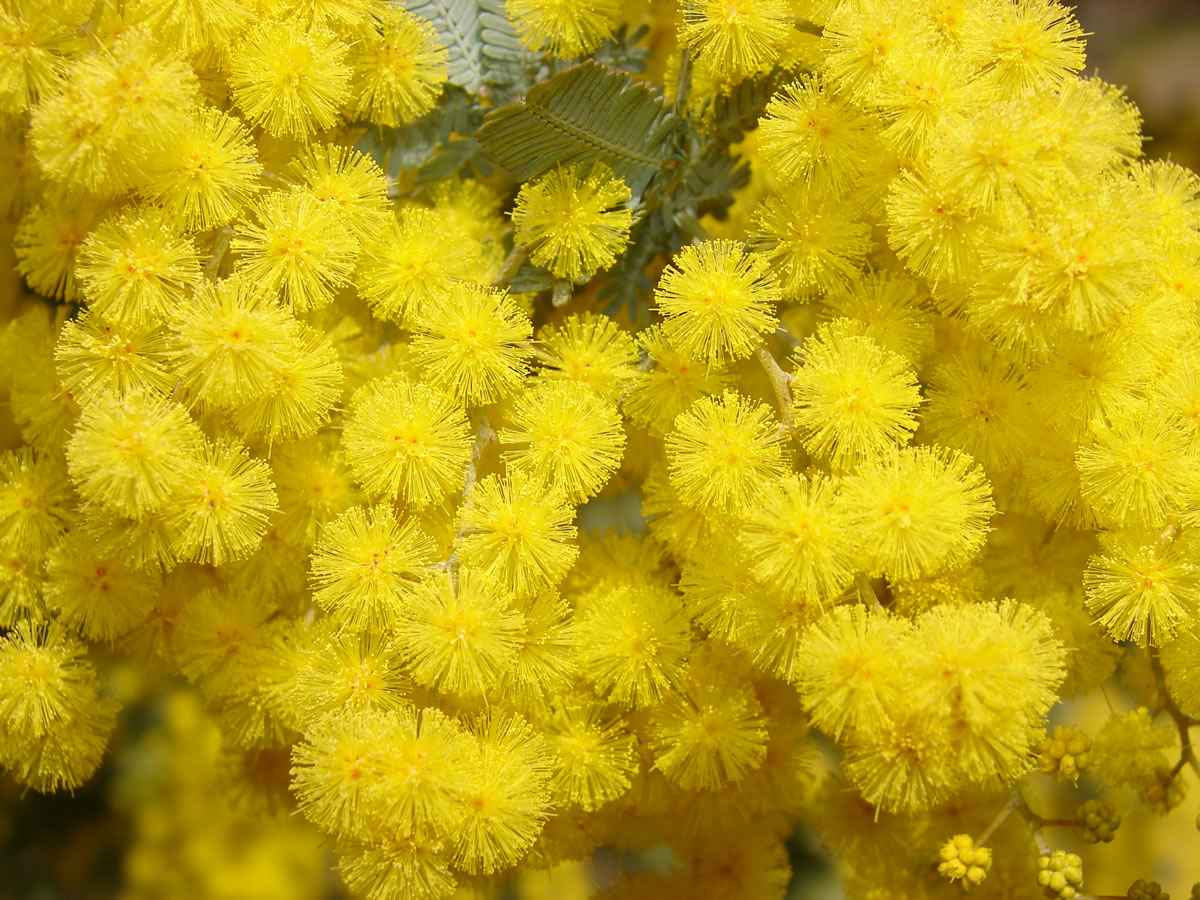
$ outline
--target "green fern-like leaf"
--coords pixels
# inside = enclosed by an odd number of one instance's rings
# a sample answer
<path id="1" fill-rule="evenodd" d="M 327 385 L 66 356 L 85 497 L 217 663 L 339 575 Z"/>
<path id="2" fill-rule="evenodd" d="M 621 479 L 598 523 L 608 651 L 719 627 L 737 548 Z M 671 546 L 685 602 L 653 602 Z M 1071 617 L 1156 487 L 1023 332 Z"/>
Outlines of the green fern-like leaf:
<path id="1" fill-rule="evenodd" d="M 518 94 L 528 90 L 535 80 L 541 63 L 541 57 L 522 44 L 505 14 L 503 0 L 478 0 L 481 55 L 484 73 L 484 80 L 492 89 L 492 101 L 496 105 L 509 102 Z"/>
<path id="2" fill-rule="evenodd" d="M 508 92 L 524 90 L 534 79 L 541 59 L 523 46 L 504 13 L 504 0 L 406 0 L 407 10 L 431 23 L 448 54 L 448 81 L 476 95 L 485 85 L 504 98 Z"/>
<path id="3" fill-rule="evenodd" d="M 637 197 L 673 153 L 668 142 L 679 122 L 667 110 L 661 98 L 647 86 L 591 60 L 571 68 L 531 88 L 524 100 L 512 103 L 490 112 L 476 135 L 485 152 L 498 164 L 511 170 L 524 182 L 556 166 L 600 160 L 626 180 Z"/>
<path id="4" fill-rule="evenodd" d="M 409 11 L 430 23 L 447 51 L 448 59 L 447 65 L 448 81 L 463 88 L 473 94 L 477 93 L 483 83 L 484 75 L 479 17 L 479 6 L 476 0 L 407 0 L 406 6 Z"/>

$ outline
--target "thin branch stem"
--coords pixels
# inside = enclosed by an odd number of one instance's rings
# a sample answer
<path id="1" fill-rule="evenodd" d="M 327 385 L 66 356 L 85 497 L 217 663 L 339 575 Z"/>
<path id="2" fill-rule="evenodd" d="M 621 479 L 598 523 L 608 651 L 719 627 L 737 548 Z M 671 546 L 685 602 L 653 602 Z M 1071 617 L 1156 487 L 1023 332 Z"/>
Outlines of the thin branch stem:
<path id="1" fill-rule="evenodd" d="M 474 426 L 474 439 L 465 475 L 459 514 L 460 522 L 453 539 L 451 552 L 448 558 L 436 568 L 449 572 L 456 589 L 459 561 L 457 554 L 457 545 L 465 534 L 466 530 L 465 522 L 461 519 L 461 514 L 472 506 L 472 492 L 477 480 L 478 464 L 487 445 L 497 436 L 488 421 L 486 413 L 478 410 L 471 410 L 468 417 Z"/>
<path id="2" fill-rule="evenodd" d="M 1050 855 L 1052 850 L 1041 829 L 1044 822 L 1042 818 L 1032 811 L 1018 790 L 1014 789 L 1011 796 L 1011 801 L 1016 809 L 1026 821 L 1030 828 L 1034 840 L 1041 855 Z"/>
<path id="3" fill-rule="evenodd" d="M 988 825 L 980 836 L 974 843 L 976 847 L 984 846 L 998 828 L 1004 823 L 1016 807 L 1015 797 L 1011 796 L 1006 804 L 993 820 Z"/>
<path id="4" fill-rule="evenodd" d="M 1163 704 L 1160 710 L 1167 712 L 1177 728 L 1180 740 L 1180 758 L 1170 772 L 1172 779 L 1180 773 L 1184 767 L 1190 765 L 1195 773 L 1200 775 L 1200 762 L 1192 743 L 1190 732 L 1196 721 L 1185 715 L 1179 708 L 1166 686 L 1165 675 L 1159 654 L 1152 650 L 1150 654 L 1151 666 Z"/>
<path id="5" fill-rule="evenodd" d="M 679 115 L 686 105 L 692 81 L 692 63 L 689 51 L 685 48 L 681 53 L 675 96 L 672 110 L 674 114 Z"/>
<path id="6" fill-rule="evenodd" d="M 204 276 L 210 280 L 215 280 L 218 276 L 220 267 L 229 246 L 233 231 L 230 227 L 224 226 L 217 233 L 212 253 L 204 268 Z"/>
<path id="7" fill-rule="evenodd" d="M 794 426 L 794 407 L 790 387 L 794 377 L 783 370 L 770 352 L 764 347 L 759 347 L 756 354 L 762 366 L 772 383 L 781 415 L 781 424 L 779 430 L 781 435 L 789 435 Z"/>

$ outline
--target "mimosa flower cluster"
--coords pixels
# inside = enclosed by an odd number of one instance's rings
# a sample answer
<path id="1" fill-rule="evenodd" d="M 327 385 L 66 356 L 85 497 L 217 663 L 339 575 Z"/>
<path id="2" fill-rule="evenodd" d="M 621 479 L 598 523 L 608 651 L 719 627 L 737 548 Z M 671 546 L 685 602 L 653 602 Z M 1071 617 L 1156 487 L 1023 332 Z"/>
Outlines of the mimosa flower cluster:
<path id="1" fill-rule="evenodd" d="M 131 897 L 211 895 L 182 881 L 186 858 L 222 866 L 235 819 L 283 860 L 313 831 L 352 895 L 377 900 L 513 895 L 528 873 L 589 859 L 598 849 L 665 850 L 666 865 L 626 865 L 592 888 L 602 897 L 783 899 L 792 874 L 785 839 L 804 823 L 836 863 L 850 898 L 1081 897 L 1093 886 L 1076 844 L 1117 844 L 1131 803 L 1162 815 L 1185 802 L 1200 696 L 1200 177 L 1170 162 L 1145 160 L 1138 110 L 1120 90 L 1085 72 L 1084 32 L 1055 0 L 534 0 L 390 3 L 385 0 L 0 0 L 0 198 L 21 289 L 4 306 L 0 478 L 0 767 L 22 787 L 45 793 L 81 788 L 113 749 L 136 828 L 125 868 Z M 621 97 L 657 110 L 642 148 L 570 88 L 581 78 L 625 79 Z M 1094 735 L 1064 718 L 1060 701 L 1109 689 L 1113 714 Z M 1156 859 L 1098 892 L 1148 896 Z M 1069 786 L 1070 809 L 1041 808 L 1036 789 L 1050 779 Z M 642 512 L 626 530 L 589 528 L 628 500 Z M 131 727 L 121 700 L 161 710 L 156 724 Z M 528 158 L 502 126 L 526 115 Z M 115 673 L 133 671 L 139 689 L 118 691 Z M 284 880 L 262 896 L 305 896 Z"/>

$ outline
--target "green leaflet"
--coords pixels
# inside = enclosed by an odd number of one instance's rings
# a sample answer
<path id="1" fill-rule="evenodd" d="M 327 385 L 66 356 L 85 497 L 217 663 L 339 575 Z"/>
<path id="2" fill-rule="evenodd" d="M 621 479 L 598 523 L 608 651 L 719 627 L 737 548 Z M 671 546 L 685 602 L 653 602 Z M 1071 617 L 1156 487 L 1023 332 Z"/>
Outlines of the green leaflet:
<path id="1" fill-rule="evenodd" d="M 405 3 L 407 10 L 431 23 L 448 54 L 448 81 L 472 94 L 478 94 L 485 86 L 501 93 L 520 90 L 534 80 L 539 63 L 538 56 L 527 50 L 520 42 L 504 14 L 504 0 L 396 0 Z"/>
<path id="2" fill-rule="evenodd" d="M 605 163 L 628 183 L 636 198 L 672 155 L 670 141 L 680 121 L 670 114 L 659 95 L 645 85 L 592 60 L 572 67 L 532 87 L 523 101 L 513 102 L 489 113 L 477 133 L 478 140 L 493 161 L 513 171 L 521 181 L 529 180 L 556 166 L 598 160 Z"/>

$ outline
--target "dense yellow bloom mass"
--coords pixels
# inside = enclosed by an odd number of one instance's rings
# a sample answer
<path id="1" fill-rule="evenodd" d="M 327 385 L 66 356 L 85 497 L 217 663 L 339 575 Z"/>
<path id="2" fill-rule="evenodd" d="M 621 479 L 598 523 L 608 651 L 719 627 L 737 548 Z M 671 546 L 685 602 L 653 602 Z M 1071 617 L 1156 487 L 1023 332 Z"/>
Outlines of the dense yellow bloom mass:
<path id="1" fill-rule="evenodd" d="M 36 896 L 90 896 L 109 882 L 72 883 L 104 833 L 105 874 L 120 871 L 122 896 L 319 900 L 337 877 L 364 900 L 555 899 L 785 900 L 801 824 L 837 869 L 847 900 L 929 900 L 957 890 L 988 897 L 1079 896 L 1083 864 L 1055 840 L 1069 827 L 1087 844 L 1088 890 L 1104 897 L 1148 872 L 1182 871 L 1189 839 L 1144 819 L 1190 804 L 1200 704 L 1200 175 L 1147 157 L 1135 103 L 1085 69 L 1085 33 L 1059 0 L 209 0 L 0 0 L 0 232 L 11 245 L 0 296 L 0 770 L 0 827 L 20 851 L 13 890 Z M 47 807 L 29 792 L 87 791 Z"/>

